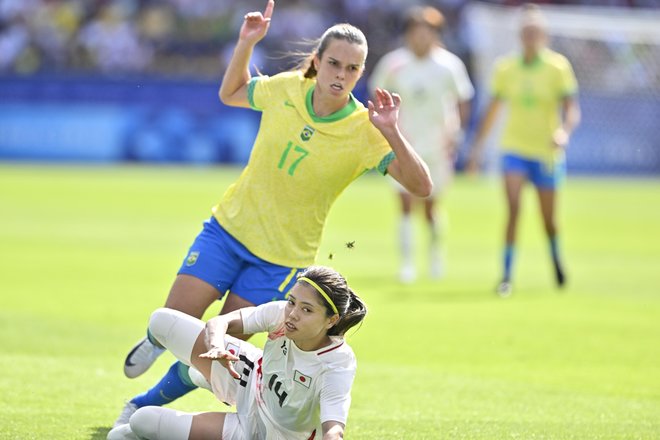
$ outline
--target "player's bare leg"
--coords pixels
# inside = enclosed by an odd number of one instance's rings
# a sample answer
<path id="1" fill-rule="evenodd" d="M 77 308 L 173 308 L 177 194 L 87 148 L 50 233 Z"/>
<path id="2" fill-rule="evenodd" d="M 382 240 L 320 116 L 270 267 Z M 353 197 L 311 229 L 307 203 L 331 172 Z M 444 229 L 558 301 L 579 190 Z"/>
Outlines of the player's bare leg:
<path id="1" fill-rule="evenodd" d="M 406 283 L 410 283 L 414 281 L 416 277 L 416 272 L 414 262 L 413 224 L 411 215 L 413 203 L 413 199 L 412 195 L 405 191 L 401 191 L 399 194 L 402 217 L 400 221 L 399 231 L 401 255 L 401 265 L 399 277 L 401 282 Z"/>
<path id="2" fill-rule="evenodd" d="M 443 228 L 442 215 L 438 215 L 436 209 L 439 199 L 432 196 L 424 200 L 425 219 L 429 228 L 430 241 L 429 246 L 429 266 L 431 278 L 440 279 L 444 274 L 444 265 L 442 249 L 442 234 Z"/>
<path id="3" fill-rule="evenodd" d="M 181 311 L 196 318 L 200 318 L 209 306 L 220 297 L 220 292 L 209 284 L 196 277 L 188 275 L 177 275 L 166 301 L 165 307 Z M 165 350 L 148 337 L 144 337 L 134 346 L 127 356 L 124 363 L 124 372 L 127 377 L 134 378 L 146 372 L 159 356 Z"/>
<path id="4" fill-rule="evenodd" d="M 242 298 L 239 296 L 231 292 L 229 292 L 226 297 L 224 305 L 219 314 L 223 315 L 242 308 L 255 306 L 255 304 Z M 241 335 L 232 334 L 230 335 L 239 339 L 246 340 L 252 335 L 239 334 Z"/>
<path id="5" fill-rule="evenodd" d="M 547 189 L 539 188 L 537 192 L 546 233 L 549 241 L 551 254 L 553 262 L 557 284 L 560 288 L 566 284 L 566 279 L 565 275 L 559 254 L 558 247 L 558 238 L 556 220 L 556 191 L 553 189 Z"/>
<path id="6" fill-rule="evenodd" d="M 507 296 L 512 293 L 511 274 L 513 264 L 515 240 L 520 207 L 520 201 L 522 189 L 526 181 L 526 175 L 518 173 L 507 173 L 504 177 L 505 191 L 508 209 L 505 239 L 505 246 L 503 268 L 503 277 L 497 289 L 497 293 L 501 296 Z"/>

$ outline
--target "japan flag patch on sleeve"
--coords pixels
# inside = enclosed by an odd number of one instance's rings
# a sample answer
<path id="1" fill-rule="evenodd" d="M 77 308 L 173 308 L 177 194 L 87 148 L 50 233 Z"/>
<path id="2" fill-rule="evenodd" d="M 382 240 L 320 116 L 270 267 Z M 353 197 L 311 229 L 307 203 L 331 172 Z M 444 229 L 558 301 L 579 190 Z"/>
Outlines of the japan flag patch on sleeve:
<path id="1" fill-rule="evenodd" d="M 312 378 L 299 372 L 298 370 L 295 370 L 294 379 L 295 382 L 304 386 L 304 387 L 308 388 L 310 387 Z"/>
<path id="2" fill-rule="evenodd" d="M 226 345 L 226 351 L 233 355 L 238 357 L 240 352 L 240 348 L 238 345 L 234 344 L 228 342 Z"/>

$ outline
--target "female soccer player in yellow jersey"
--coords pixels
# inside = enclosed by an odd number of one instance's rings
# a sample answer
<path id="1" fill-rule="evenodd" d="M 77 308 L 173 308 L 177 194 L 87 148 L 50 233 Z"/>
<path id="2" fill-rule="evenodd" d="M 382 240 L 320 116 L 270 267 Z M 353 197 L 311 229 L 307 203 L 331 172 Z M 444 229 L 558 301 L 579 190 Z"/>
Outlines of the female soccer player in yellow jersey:
<path id="1" fill-rule="evenodd" d="M 558 235 L 555 216 L 556 192 L 565 169 L 564 151 L 568 144 L 570 136 L 580 121 L 580 109 L 576 98 L 577 84 L 571 65 L 565 57 L 547 48 L 547 39 L 544 20 L 537 6 L 527 5 L 523 11 L 521 26 L 522 55 L 508 56 L 500 59 L 496 64 L 491 86 L 493 96 L 477 134 L 468 167 L 471 171 L 477 169 L 484 140 L 495 121 L 499 110 L 506 101 L 509 111 L 501 141 L 503 153 L 502 163 L 508 207 L 508 216 L 502 280 L 497 289 L 499 295 L 508 296 L 512 291 L 511 276 L 514 254 L 516 228 L 519 211 L 521 190 L 526 181 L 531 181 L 537 189 L 543 219 L 548 239 L 558 285 L 563 286 L 566 280 L 558 249 Z"/>
<path id="2" fill-rule="evenodd" d="M 351 389 L 356 370 L 355 355 L 342 336 L 349 330 L 362 321 L 367 311 L 363 302 L 349 287 L 342 276 L 330 268 L 314 266 L 302 272 L 286 301 L 275 301 L 255 307 L 247 307 L 209 320 L 207 324 L 182 312 L 165 308 L 157 310 L 151 316 L 149 327 L 155 338 L 183 362 L 194 367 L 195 382 L 212 391 L 220 401 L 236 405 L 237 413 L 217 412 L 190 414 L 153 406 L 143 407 L 130 417 L 129 423 L 117 427 L 108 434 L 108 440 L 157 440 L 218 439 L 244 440 L 269 439 L 278 440 L 343 439 L 351 398 Z M 263 350 L 226 334 L 268 332 L 268 339 Z"/>
<path id="3" fill-rule="evenodd" d="M 213 215 L 193 244 L 179 271 L 164 306 L 200 318 L 212 302 L 228 294 L 221 314 L 283 298 L 294 282 L 297 272 L 314 263 L 328 211 L 337 197 L 350 183 L 370 169 L 389 174 L 415 195 L 425 197 L 431 193 L 432 184 L 427 167 L 400 133 L 397 125 L 400 97 L 379 88 L 366 109 L 350 94 L 363 72 L 367 53 L 367 41 L 360 30 L 347 24 L 334 25 L 324 33 L 315 50 L 301 69 L 272 76 L 250 77 L 249 62 L 254 46 L 266 35 L 274 8 L 271 0 L 263 13 L 255 12 L 246 15 L 233 56 L 225 73 L 219 93 L 221 101 L 230 106 L 251 108 L 262 112 L 261 124 L 248 164 L 236 182 L 228 188 L 221 200 L 213 209 Z M 175 363 L 158 385 L 127 403 L 116 424 L 124 423 L 138 407 L 165 404 L 193 389 L 185 366 Z M 125 361 L 124 372 L 129 377 L 136 377 L 146 371 L 163 350 L 150 334 L 131 350 Z"/>

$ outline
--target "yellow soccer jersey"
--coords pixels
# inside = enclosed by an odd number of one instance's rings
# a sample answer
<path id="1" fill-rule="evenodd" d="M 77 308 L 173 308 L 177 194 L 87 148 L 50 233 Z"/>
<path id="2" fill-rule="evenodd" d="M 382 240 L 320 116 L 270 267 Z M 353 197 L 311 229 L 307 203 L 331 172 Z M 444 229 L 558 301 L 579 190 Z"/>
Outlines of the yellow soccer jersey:
<path id="1" fill-rule="evenodd" d="M 250 251 L 261 259 L 279 265 L 301 268 L 313 264 L 320 243 L 324 225 L 331 206 L 339 195 L 349 184 L 368 170 L 377 168 L 383 175 L 394 157 L 388 142 L 368 119 L 368 110 L 352 96 L 348 105 L 339 111 L 326 117 L 316 117 L 312 105 L 312 94 L 316 81 L 304 78 L 300 71 L 282 73 L 271 77 L 263 76 L 253 78 L 248 85 L 248 97 L 251 107 L 262 112 L 261 123 L 248 164 L 237 181 L 228 188 L 219 204 L 213 208 L 213 213 L 221 225 Z"/>
<path id="2" fill-rule="evenodd" d="M 492 81 L 491 90 L 494 97 L 506 101 L 509 111 L 501 141 L 503 150 L 528 158 L 549 163 L 555 160 L 559 151 L 552 147 L 552 134 L 560 125 L 561 103 L 564 97 L 577 93 L 577 81 L 569 61 L 560 54 L 545 48 L 532 64 L 524 64 L 521 55 L 505 57 L 497 61 Z"/>

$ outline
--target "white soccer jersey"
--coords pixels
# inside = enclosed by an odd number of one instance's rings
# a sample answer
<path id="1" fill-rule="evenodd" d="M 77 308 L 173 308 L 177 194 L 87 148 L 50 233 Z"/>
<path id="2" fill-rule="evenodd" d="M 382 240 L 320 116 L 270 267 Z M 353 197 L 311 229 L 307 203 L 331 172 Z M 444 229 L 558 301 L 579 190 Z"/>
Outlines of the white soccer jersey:
<path id="1" fill-rule="evenodd" d="M 236 363 L 237 369 L 242 376 L 238 383 L 236 400 L 239 422 L 246 438 L 285 439 L 289 440 L 318 438 L 322 436 L 321 424 L 326 421 L 346 422 L 351 399 L 350 392 L 356 369 L 356 361 L 352 350 L 341 337 L 331 337 L 333 343 L 316 351 L 302 351 L 284 335 L 284 311 L 287 301 L 278 301 L 242 310 L 244 332 L 249 334 L 267 331 L 269 335 L 262 354 L 248 343 L 236 341 L 239 347 L 228 342 L 227 348 L 231 351 L 238 351 L 242 361 Z M 223 401 L 226 395 L 216 392 L 217 396 Z M 229 376 L 218 368 L 224 380 Z M 216 389 L 222 387 L 218 381 Z"/>
<path id="2" fill-rule="evenodd" d="M 441 155 L 448 142 L 460 131 L 460 118 L 457 107 L 458 102 L 470 100 L 475 93 L 462 60 L 444 48 L 438 47 L 433 49 L 428 57 L 421 59 L 407 48 L 401 48 L 387 54 L 379 61 L 368 82 L 372 91 L 378 86 L 399 94 L 402 99 L 399 124 L 403 133 L 418 153 L 428 161 L 433 161 L 435 155 Z"/>

